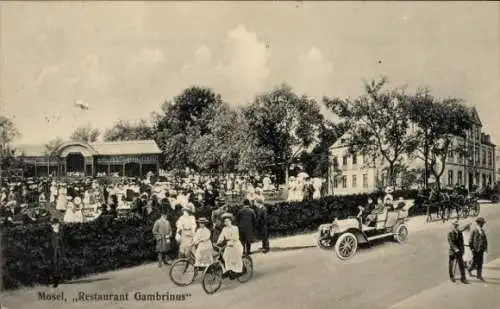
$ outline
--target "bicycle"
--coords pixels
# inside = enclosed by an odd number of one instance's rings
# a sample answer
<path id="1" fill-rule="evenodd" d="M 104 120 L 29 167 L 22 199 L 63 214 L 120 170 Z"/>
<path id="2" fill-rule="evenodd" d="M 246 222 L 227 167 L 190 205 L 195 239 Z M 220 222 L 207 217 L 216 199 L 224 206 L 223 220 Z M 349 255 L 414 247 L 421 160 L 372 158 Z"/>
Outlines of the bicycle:
<path id="1" fill-rule="evenodd" d="M 222 281 L 225 276 L 226 271 L 225 264 L 223 258 L 223 248 L 216 246 L 213 247 L 217 250 L 217 255 L 214 262 L 206 268 L 203 275 L 202 284 L 203 290 L 208 294 L 213 294 L 218 291 L 222 284 Z M 253 274 L 253 262 L 250 256 L 242 256 L 243 268 L 242 273 L 238 276 L 236 278 L 240 283 L 244 283 L 248 281 L 252 278 Z"/>
<path id="2" fill-rule="evenodd" d="M 169 275 L 172 282 L 178 286 L 183 287 L 187 286 L 193 283 L 199 272 L 205 269 L 201 267 L 195 267 L 195 258 L 194 254 L 191 250 L 188 257 L 180 258 L 177 259 L 173 262 L 169 271 Z"/>

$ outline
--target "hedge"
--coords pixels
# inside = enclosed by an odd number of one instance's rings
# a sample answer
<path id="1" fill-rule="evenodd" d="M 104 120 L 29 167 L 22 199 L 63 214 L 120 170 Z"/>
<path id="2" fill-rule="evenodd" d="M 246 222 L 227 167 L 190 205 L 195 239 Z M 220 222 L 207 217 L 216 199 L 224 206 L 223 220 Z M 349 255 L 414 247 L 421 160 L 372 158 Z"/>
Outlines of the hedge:
<path id="1" fill-rule="evenodd" d="M 138 265 L 155 260 L 154 241 L 151 222 L 146 223 L 138 219 L 123 219 L 108 222 L 100 220 L 92 222 L 64 225 L 64 258 L 62 273 L 64 280 L 69 280 L 89 275 Z M 2 289 L 9 289 L 36 284 L 47 284 L 50 264 L 49 250 L 50 238 L 50 228 L 48 224 L 6 227 L 2 231 L 1 247 L 2 251 Z M 268 226 L 270 236 L 278 236 L 291 235 L 316 230 L 319 225 L 329 221 L 336 217 L 342 218 L 356 214 L 358 205 L 365 205 L 368 197 L 376 198 L 381 195 L 375 193 L 370 195 L 334 196 L 306 202 L 285 202 L 272 205 L 268 205 Z M 410 215 L 423 213 L 424 209 L 420 208 L 414 208 Z M 409 194 L 405 193 L 405 197 L 413 197 L 415 192 Z M 237 207 L 231 206 L 230 210 L 236 213 Z M 396 199 L 402 194 L 394 193 Z"/>

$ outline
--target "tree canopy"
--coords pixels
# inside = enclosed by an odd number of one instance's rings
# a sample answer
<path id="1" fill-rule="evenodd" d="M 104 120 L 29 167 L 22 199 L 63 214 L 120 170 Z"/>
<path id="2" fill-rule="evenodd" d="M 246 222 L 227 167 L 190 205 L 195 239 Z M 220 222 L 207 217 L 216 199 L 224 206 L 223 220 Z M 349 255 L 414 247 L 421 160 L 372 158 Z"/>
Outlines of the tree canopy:
<path id="1" fill-rule="evenodd" d="M 244 114 L 248 122 L 250 128 L 255 132 L 257 139 L 257 145 L 271 154 L 270 164 L 283 166 L 285 169 L 285 178 L 287 178 L 288 168 L 293 161 L 298 158 L 300 154 L 317 141 L 318 136 L 323 119 L 319 105 L 314 100 L 304 96 L 299 96 L 293 92 L 290 86 L 284 84 L 266 93 L 257 96 L 251 105 L 244 110 Z"/>
<path id="2" fill-rule="evenodd" d="M 104 141 L 120 141 L 141 140 L 154 139 L 155 133 L 152 125 L 145 119 L 142 119 L 134 123 L 129 121 L 120 120 L 114 124 L 112 128 L 105 130 L 103 137 Z"/>
<path id="3" fill-rule="evenodd" d="M 88 143 L 95 142 L 96 142 L 100 134 L 100 130 L 98 129 L 92 128 L 89 124 L 89 126 L 77 127 L 70 137 L 71 140 L 76 141 L 83 141 Z"/>
<path id="4" fill-rule="evenodd" d="M 325 104 L 335 113 L 344 120 L 348 128 L 347 133 L 350 153 L 359 153 L 375 162 L 381 160 L 387 164 L 388 180 L 391 185 L 395 185 L 396 173 L 396 164 L 408 153 L 413 151 L 414 144 L 412 135 L 409 129 L 410 121 L 406 111 L 410 99 L 403 89 L 384 89 L 387 83 L 385 77 L 365 84 L 365 93 L 354 100 L 335 98 L 331 99 L 325 98 Z"/>

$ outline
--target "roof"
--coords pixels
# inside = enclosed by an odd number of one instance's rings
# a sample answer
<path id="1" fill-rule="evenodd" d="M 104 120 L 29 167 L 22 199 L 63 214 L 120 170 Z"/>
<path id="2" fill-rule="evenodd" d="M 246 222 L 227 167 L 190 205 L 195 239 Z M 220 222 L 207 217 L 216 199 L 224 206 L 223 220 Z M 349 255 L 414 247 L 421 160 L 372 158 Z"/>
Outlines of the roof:
<path id="1" fill-rule="evenodd" d="M 112 142 L 90 143 L 90 146 L 94 148 L 98 153 L 100 155 L 117 155 L 150 154 L 157 154 L 161 153 L 161 151 L 154 140 L 136 140 L 132 141 L 122 141 Z"/>
<path id="2" fill-rule="evenodd" d="M 12 148 L 14 148 L 16 155 L 29 157 L 33 157 L 44 156 L 48 153 L 45 152 L 47 151 L 44 145 L 13 145 Z"/>
<path id="3" fill-rule="evenodd" d="M 337 139 L 333 145 L 329 148 L 330 150 L 340 148 L 344 148 L 349 146 L 350 139 L 351 135 L 348 133 L 346 133 L 341 136 L 341 137 Z"/>
<path id="4" fill-rule="evenodd" d="M 88 145 L 92 147 L 99 155 L 130 155 L 153 154 L 160 154 L 161 151 L 154 140 L 136 140 L 132 141 L 125 141 L 107 142 L 89 143 Z M 16 145 L 12 147 L 16 150 L 16 154 L 30 157 L 47 156 L 45 145 Z M 63 144 L 67 146 L 72 145 L 72 142 Z"/>

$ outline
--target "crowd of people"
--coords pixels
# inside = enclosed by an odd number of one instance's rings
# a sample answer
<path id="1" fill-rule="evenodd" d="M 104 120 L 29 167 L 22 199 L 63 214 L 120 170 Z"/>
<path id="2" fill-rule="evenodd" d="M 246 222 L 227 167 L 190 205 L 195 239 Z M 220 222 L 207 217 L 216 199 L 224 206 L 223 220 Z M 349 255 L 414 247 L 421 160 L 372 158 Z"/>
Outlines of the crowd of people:
<path id="1" fill-rule="evenodd" d="M 228 184 L 232 182 L 231 177 L 201 176 L 192 175 L 182 178 L 170 178 L 148 175 L 145 179 L 127 178 L 118 178 L 113 182 L 102 182 L 98 178 L 58 179 L 43 178 L 23 181 L 12 180 L 2 182 L 0 201 L 2 225 L 10 225 L 22 223 L 39 222 L 41 218 L 28 210 L 36 209 L 37 213 L 46 214 L 45 220 L 50 221 L 55 238 L 62 237 L 60 225 L 82 223 L 97 220 L 110 220 L 135 217 L 152 226 L 152 233 L 155 238 L 159 266 L 171 263 L 176 257 L 187 257 L 194 255 L 197 267 L 205 267 L 213 261 L 213 245 L 225 245 L 224 256 L 230 276 L 233 277 L 242 272 L 241 258 L 242 254 L 251 254 L 251 243 L 257 235 L 263 241 L 262 252 L 269 252 L 269 243 L 267 235 L 267 211 L 264 205 L 264 188 L 270 190 L 274 189 L 272 182 L 268 182 L 265 177 L 260 182 L 254 177 L 243 177 L 239 178 L 244 185 L 241 192 Z M 230 215 L 228 206 L 223 199 L 230 194 L 241 196 L 241 206 L 236 216 Z M 53 265 L 59 265 L 58 246 L 54 245 L 55 258 Z M 59 281 L 57 267 L 55 273 L 53 282 L 56 287 Z M 55 240 L 54 244 L 61 243 Z"/>

